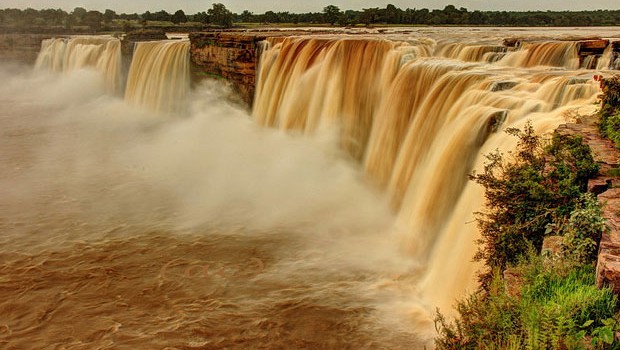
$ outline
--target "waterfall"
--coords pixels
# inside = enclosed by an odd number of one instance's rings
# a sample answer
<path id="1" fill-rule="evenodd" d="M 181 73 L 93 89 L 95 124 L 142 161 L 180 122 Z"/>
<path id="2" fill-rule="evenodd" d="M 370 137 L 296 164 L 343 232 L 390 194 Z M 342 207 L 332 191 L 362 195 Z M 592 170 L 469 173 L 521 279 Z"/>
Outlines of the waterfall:
<path id="1" fill-rule="evenodd" d="M 401 68 L 391 85 L 377 112 L 382 117 L 375 119 L 364 164 L 367 173 L 372 180 L 382 187 L 386 186 L 390 178 L 395 161 L 411 121 L 428 94 L 435 81 L 448 72 L 459 68 L 451 62 L 428 60 L 408 63 Z M 410 98 L 402 98 L 406 95 Z"/>
<path id="2" fill-rule="evenodd" d="M 257 122 L 261 125 L 312 132 L 320 127 L 338 124 L 342 132 L 342 145 L 355 159 L 363 159 L 372 126 L 374 113 L 384 99 L 404 55 L 417 56 L 427 51 L 412 47 L 405 51 L 400 49 L 404 44 L 386 40 L 322 39 L 287 38 L 265 50 L 261 59 L 262 65 L 260 69 L 253 113 Z"/>
<path id="3" fill-rule="evenodd" d="M 598 70 L 603 70 L 612 69 L 616 70 L 620 69 L 620 54 L 614 51 L 614 43 L 611 43 L 605 50 L 602 56 L 598 61 L 596 68 Z"/>
<path id="4" fill-rule="evenodd" d="M 439 306 L 449 314 L 454 300 L 475 287 L 476 264 L 471 263 L 478 235 L 473 213 L 483 209 L 482 188 L 468 181 L 468 174 L 474 169 L 482 169 L 485 154 L 496 149 L 506 152 L 515 147 L 516 140 L 500 131 L 506 128 L 523 126 L 530 119 L 538 133 L 550 132 L 564 121 L 569 111 L 592 102 L 598 93 L 598 87 L 591 78 L 574 78 L 579 63 L 576 44 L 571 42 L 550 42 L 523 44 L 520 50 L 506 53 L 492 45 L 439 44 L 431 58 L 432 47 L 423 43 L 347 38 L 296 38 L 272 40 L 264 49 L 261 57 L 253 115 L 257 123 L 265 126 L 311 133 L 323 127 L 339 127 L 342 147 L 364 169 L 367 179 L 389 197 L 397 214 L 394 230 L 400 235 L 402 248 L 427 267 L 425 274 L 418 291 L 429 304 Z M 546 65 L 566 68 L 562 70 L 540 69 Z"/>
<path id="5" fill-rule="evenodd" d="M 156 112 L 181 112 L 185 104 L 185 98 L 190 88 L 189 69 L 189 50 L 190 44 L 188 40 L 181 41 L 161 41 L 136 43 L 133 59 L 129 71 L 125 95 L 126 101 L 146 108 Z"/>
<path id="6" fill-rule="evenodd" d="M 598 70 L 603 70 L 608 69 L 610 68 L 612 64 L 613 50 L 613 45 L 611 44 L 607 46 L 607 47 L 604 51 L 603 55 L 602 56 L 598 61 L 596 68 Z"/>
<path id="7" fill-rule="evenodd" d="M 121 61 L 120 40 L 111 37 L 101 36 L 78 36 L 80 37 L 47 39 L 42 42 L 41 50 L 35 63 L 35 69 L 42 69 L 64 73 L 73 71 L 78 69 L 89 68 L 95 69 L 102 74 L 108 91 L 115 93 L 121 92 Z"/>
<path id="8" fill-rule="evenodd" d="M 252 117 L 257 124 L 293 133 L 312 134 L 326 130 L 337 130 L 340 147 L 365 174 L 367 182 L 382 192 L 392 205 L 396 220 L 393 229 L 403 251 L 425 268 L 423 277 L 416 288 L 428 305 L 439 306 L 448 314 L 455 299 L 474 288 L 477 265 L 472 262 L 478 235 L 473 213 L 483 209 L 483 189 L 468 180 L 468 173 L 483 166 L 485 154 L 497 149 L 507 152 L 515 147 L 516 140 L 501 131 L 509 127 L 522 127 L 529 119 L 540 134 L 554 130 L 575 109 L 591 103 L 600 90 L 589 72 L 579 71 L 577 44 L 573 42 L 548 42 L 524 43 L 515 51 L 508 51 L 495 43 L 465 44 L 424 40 L 387 40 L 378 37 L 329 36 L 270 38 L 262 46 Z M 124 93 L 126 102 L 160 113 L 183 113 L 189 89 L 189 41 L 137 42 Z M 76 37 L 68 39 L 52 39 L 44 42 L 36 64 L 37 68 L 65 72 L 81 68 L 93 68 L 105 75 L 105 80 L 112 91 L 120 91 L 120 42 L 111 38 Z"/>
<path id="9" fill-rule="evenodd" d="M 578 44 L 576 42 L 564 41 L 558 42 L 554 40 L 549 42 L 522 43 L 519 50 L 508 54 L 498 62 L 499 64 L 514 67 L 520 67 L 527 68 L 539 66 L 548 66 L 563 67 L 569 69 L 575 69 L 579 68 Z"/>
<path id="10" fill-rule="evenodd" d="M 137 42 L 135 49 L 125 88 L 122 79 L 120 40 L 105 36 L 93 36 L 83 37 L 79 36 L 70 38 L 57 38 L 44 40 L 35 64 L 35 69 L 66 73 L 81 69 L 93 69 L 101 73 L 108 91 L 114 94 L 123 94 L 123 87 L 126 101 L 158 113 L 181 112 L 185 104 L 185 98 L 190 88 L 189 65 L 189 40 L 174 41 Z"/>
<path id="11" fill-rule="evenodd" d="M 507 48 L 499 45 L 485 45 L 473 44 L 453 43 L 449 42 L 438 45 L 434 55 L 436 56 L 456 59 L 468 62 L 493 62 L 497 60 L 498 55 L 503 55 L 507 50 Z"/>

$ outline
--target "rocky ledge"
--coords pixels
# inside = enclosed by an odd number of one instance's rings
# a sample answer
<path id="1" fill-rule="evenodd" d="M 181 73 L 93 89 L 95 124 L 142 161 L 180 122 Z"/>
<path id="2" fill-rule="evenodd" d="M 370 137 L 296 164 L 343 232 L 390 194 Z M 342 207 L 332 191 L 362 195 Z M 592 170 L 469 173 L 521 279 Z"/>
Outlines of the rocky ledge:
<path id="1" fill-rule="evenodd" d="M 248 105 L 252 105 L 256 81 L 256 73 L 258 62 L 258 43 L 267 37 L 256 33 L 250 34 L 215 31 L 213 32 L 203 32 L 190 34 L 191 47 L 190 52 L 192 67 L 192 81 L 199 81 L 206 77 L 224 79 L 228 81 Z"/>
<path id="2" fill-rule="evenodd" d="M 603 216 L 606 221 L 608 229 L 602 236 L 599 251 L 596 273 L 597 286 L 601 287 L 607 285 L 611 286 L 615 294 L 620 295 L 620 151 L 614 147 L 613 142 L 603 138 L 600 134 L 596 123 L 598 119 L 596 115 L 583 117 L 575 123 L 571 123 L 560 126 L 556 132 L 562 135 L 581 135 L 586 143 L 590 146 L 594 156 L 600 165 L 600 175 L 589 182 L 589 190 L 597 195 L 599 200 L 603 206 Z"/>

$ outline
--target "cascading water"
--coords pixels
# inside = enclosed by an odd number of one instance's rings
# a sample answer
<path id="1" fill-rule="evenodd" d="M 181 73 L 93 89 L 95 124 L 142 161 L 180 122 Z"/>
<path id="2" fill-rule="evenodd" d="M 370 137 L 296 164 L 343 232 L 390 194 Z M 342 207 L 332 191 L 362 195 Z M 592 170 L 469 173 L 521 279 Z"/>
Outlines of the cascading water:
<path id="1" fill-rule="evenodd" d="M 41 50 L 35 64 L 36 69 L 67 73 L 86 68 L 94 69 L 102 74 L 108 91 L 116 94 L 124 92 L 125 100 L 131 103 L 158 113 L 181 113 L 186 103 L 185 99 L 188 94 L 190 86 L 189 75 L 189 48 L 190 44 L 188 40 L 137 42 L 128 75 L 126 86 L 122 86 L 120 40 L 111 37 L 101 36 L 92 37 L 80 37 L 48 39 L 43 41 Z"/>
<path id="2" fill-rule="evenodd" d="M 513 149 L 517 140 L 500 131 L 508 127 L 521 127 L 530 119 L 538 133 L 550 132 L 579 108 L 591 104 L 599 90 L 592 71 L 574 70 L 579 60 L 572 43 L 533 43 L 504 51 L 496 32 L 475 29 L 480 42 L 471 42 L 471 30 L 444 28 L 407 34 L 300 36 L 268 39 L 262 47 L 253 115 L 225 101 L 226 94 L 217 83 L 201 85 L 189 92 L 188 41 L 137 43 L 124 95 L 106 90 L 88 69 L 118 75 L 117 40 L 76 38 L 46 41 L 36 66 L 68 74 L 17 75 L 0 65 L 3 132 L 0 138 L 0 158 L 7 162 L 0 170 L 0 265 L 3 286 L 0 290 L 0 343 L 13 348 L 291 348 L 374 348 L 409 349 L 432 348 L 434 306 L 449 314 L 456 298 L 475 287 L 476 264 L 471 263 L 478 235 L 472 212 L 483 209 L 483 190 L 466 177 L 472 169 L 481 169 L 486 152 Z"/>
<path id="3" fill-rule="evenodd" d="M 602 70 L 609 69 L 612 63 L 613 51 L 613 47 L 614 46 L 610 45 L 604 50 L 604 52 L 600 59 L 598 60 L 596 68 L 598 70 Z"/>
<path id="4" fill-rule="evenodd" d="M 522 67 L 527 68 L 539 66 L 546 66 L 563 67 L 569 69 L 579 69 L 578 43 L 569 41 L 562 42 L 551 41 L 547 42 L 521 43 L 519 50 L 508 54 L 498 62 L 499 64 L 514 67 Z"/>
<path id="5" fill-rule="evenodd" d="M 190 44 L 188 40 L 168 41 L 142 42 L 136 43 L 134 54 L 129 72 L 125 94 L 126 101 L 149 109 L 156 112 L 182 112 L 190 86 L 189 75 L 189 50 Z"/>
<path id="6" fill-rule="evenodd" d="M 427 50 L 411 46 L 406 52 L 399 50 L 405 44 L 384 40 L 350 40 L 287 38 L 265 50 L 261 59 L 264 63 L 260 71 L 253 113 L 258 124 L 269 126 L 276 126 L 283 129 L 297 129 L 309 133 L 321 127 L 328 127 L 335 123 L 341 127 L 343 148 L 349 152 L 355 159 L 363 158 L 370 133 L 374 113 L 383 99 L 391 81 L 396 73 L 404 54 L 416 56 L 425 54 Z"/>
<path id="7" fill-rule="evenodd" d="M 507 52 L 507 48 L 499 45 L 491 45 L 469 44 L 446 42 L 448 43 L 439 44 L 435 51 L 434 56 L 444 57 L 461 60 L 467 62 L 495 62 Z"/>
<path id="8" fill-rule="evenodd" d="M 495 45 L 475 45 L 440 43 L 435 50 L 435 57 L 428 57 L 433 47 L 424 44 L 350 38 L 336 39 L 293 38 L 271 45 L 263 52 L 254 111 L 255 120 L 262 125 L 313 132 L 323 123 L 341 128 L 343 148 L 360 161 L 370 182 L 385 190 L 398 214 L 395 229 L 401 237 L 401 245 L 427 268 L 419 290 L 430 305 L 441 306 L 447 313 L 455 299 L 474 287 L 476 266 L 472 262 L 477 232 L 472 213 L 482 209 L 482 192 L 467 181 L 471 169 L 482 167 L 480 154 L 498 148 L 506 151 L 515 145 L 498 130 L 521 125 L 530 118 L 539 133 L 549 132 L 565 120 L 565 111 L 592 102 L 598 91 L 596 83 L 590 78 L 571 78 L 578 72 L 546 70 L 540 66 L 562 67 L 569 69 L 578 69 L 577 45 L 572 42 L 525 43 L 518 51 L 506 53 Z M 488 58 L 497 53 L 505 56 L 500 60 Z M 529 70 L 515 70 L 507 67 L 537 68 Z"/>
<path id="9" fill-rule="evenodd" d="M 121 59 L 120 40 L 116 38 L 101 36 L 85 37 L 59 38 L 43 40 L 40 53 L 35 63 L 35 69 L 43 69 L 58 72 L 70 72 L 78 69 L 93 68 L 103 75 L 108 91 L 115 93 L 119 93 L 121 89 Z"/>
<path id="10" fill-rule="evenodd" d="M 617 70 L 620 69 L 620 53 L 614 51 L 614 45 L 618 45 L 617 43 L 615 44 L 611 44 L 605 49 L 603 54 L 598 61 L 596 68 L 598 70 L 602 70 L 613 69 Z"/>

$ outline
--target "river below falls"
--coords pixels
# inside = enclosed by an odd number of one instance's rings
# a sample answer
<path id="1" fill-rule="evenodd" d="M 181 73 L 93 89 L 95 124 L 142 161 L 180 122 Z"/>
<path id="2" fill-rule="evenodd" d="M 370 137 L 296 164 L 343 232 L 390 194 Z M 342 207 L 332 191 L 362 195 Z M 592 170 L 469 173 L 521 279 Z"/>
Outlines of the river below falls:
<path id="1" fill-rule="evenodd" d="M 253 225 L 251 219 L 232 224 L 214 224 L 215 219 L 183 227 L 172 220 L 187 211 L 175 194 L 140 176 L 140 169 L 119 165 L 118 157 L 126 151 L 130 138 L 133 145 L 149 141 L 134 141 L 134 135 L 118 136 L 126 125 L 116 121 L 117 129 L 107 129 L 107 119 L 120 112 L 137 114 L 118 99 L 101 98 L 99 89 L 81 80 L 63 84 L 57 76 L 43 78 L 27 73 L 17 78 L 3 70 L 5 86 L 2 90 L 0 117 L 0 298 L 0 348 L 7 349 L 406 349 L 422 348 L 422 338 L 415 334 L 414 322 L 407 322 L 416 270 L 368 267 L 376 263 L 368 252 L 381 248 L 368 242 L 355 259 L 338 247 L 359 244 L 321 229 L 313 236 L 312 225 L 300 235 L 292 224 Z M 149 133 L 169 127 L 164 122 L 131 127 Z M 214 213 L 211 205 L 211 217 L 226 216 L 234 206 L 227 204 Z M 85 117 L 100 113 L 83 124 L 65 116 Z M 314 218 L 326 221 L 333 214 L 329 212 Z M 180 173 L 191 173 L 197 169 L 174 168 Z M 161 150 L 151 138 L 155 153 L 161 155 Z M 340 223 L 338 228 L 346 232 L 347 225 Z M 177 183 L 178 188 L 192 184 Z"/>

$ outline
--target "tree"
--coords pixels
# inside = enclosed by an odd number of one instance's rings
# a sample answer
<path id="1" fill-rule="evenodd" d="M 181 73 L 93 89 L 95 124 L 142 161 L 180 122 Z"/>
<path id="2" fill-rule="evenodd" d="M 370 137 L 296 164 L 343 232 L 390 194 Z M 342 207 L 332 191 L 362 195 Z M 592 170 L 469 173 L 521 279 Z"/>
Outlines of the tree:
<path id="1" fill-rule="evenodd" d="M 508 266 L 516 264 L 522 258 L 526 256 L 532 246 L 540 252 L 545 235 L 549 234 L 549 228 L 551 224 L 561 223 L 561 218 L 570 214 L 580 202 L 580 195 L 587 190 L 588 179 L 598 174 L 598 165 L 594 160 L 588 146 L 582 143 L 581 137 L 566 137 L 555 134 L 549 142 L 535 135 L 532 124 L 528 123 L 523 131 L 516 129 L 507 129 L 508 133 L 519 138 L 517 150 L 507 160 L 499 151 L 489 154 L 482 173 L 473 174 L 470 178 L 485 188 L 486 212 L 478 213 L 477 220 L 482 238 L 477 242 L 482 244 L 474 259 L 484 262 L 488 269 L 481 277 L 482 286 L 486 287 L 491 280 L 495 269 L 502 271 Z"/>
<path id="2" fill-rule="evenodd" d="M 168 12 L 164 10 L 160 10 L 152 15 L 153 16 L 153 20 L 158 21 L 167 22 L 171 21 L 171 17 L 172 17 Z"/>
<path id="3" fill-rule="evenodd" d="M 79 7 L 75 7 L 71 15 L 74 19 L 75 23 L 81 24 L 83 19 L 86 15 L 87 14 L 87 10 L 85 8 Z"/>
<path id="4" fill-rule="evenodd" d="M 183 11 L 179 9 L 174 14 L 171 19 L 174 24 L 185 23 L 187 22 L 187 17 Z"/>
<path id="5" fill-rule="evenodd" d="M 280 21 L 279 17 L 278 16 L 275 12 L 271 11 L 266 11 L 262 17 L 262 22 L 265 23 L 279 23 Z"/>
<path id="6" fill-rule="evenodd" d="M 241 21 L 246 23 L 251 22 L 254 16 L 253 13 L 247 10 L 244 10 L 239 17 Z"/>
<path id="7" fill-rule="evenodd" d="M 141 19 L 144 21 L 154 20 L 153 15 L 149 12 L 151 11 L 147 11 L 141 15 Z"/>
<path id="8" fill-rule="evenodd" d="M 327 5 L 323 10 L 323 12 L 324 20 L 332 25 L 333 25 L 337 22 L 338 22 L 342 15 L 340 8 L 334 5 Z"/>
<path id="9" fill-rule="evenodd" d="M 92 30 L 96 31 L 100 30 L 101 26 L 101 23 L 103 19 L 103 15 L 101 12 L 97 11 L 88 11 L 84 17 L 83 19 L 83 23 L 84 25 L 88 25 L 91 29 Z"/>
<path id="10" fill-rule="evenodd" d="M 211 9 L 208 10 L 207 14 L 209 15 L 211 23 L 227 28 L 232 27 L 232 22 L 233 14 L 223 4 L 219 3 L 214 3 Z"/>
<path id="11" fill-rule="evenodd" d="M 391 4 L 386 5 L 385 14 L 385 20 L 387 23 L 394 24 L 402 23 L 402 10 L 398 8 Z"/>
<path id="12" fill-rule="evenodd" d="M 104 12 L 103 17 L 103 19 L 106 24 L 110 24 L 113 20 L 117 18 L 117 16 L 116 12 L 110 9 L 106 9 Z"/>
<path id="13" fill-rule="evenodd" d="M 364 10 L 360 16 L 360 21 L 363 23 L 367 25 L 371 24 L 376 23 L 379 21 L 379 8 L 370 8 L 366 9 L 362 9 Z"/>
<path id="14" fill-rule="evenodd" d="M 199 12 L 192 16 L 192 20 L 193 22 L 208 23 L 209 21 L 209 17 L 206 12 L 202 11 L 203 12 Z"/>

